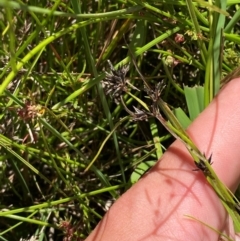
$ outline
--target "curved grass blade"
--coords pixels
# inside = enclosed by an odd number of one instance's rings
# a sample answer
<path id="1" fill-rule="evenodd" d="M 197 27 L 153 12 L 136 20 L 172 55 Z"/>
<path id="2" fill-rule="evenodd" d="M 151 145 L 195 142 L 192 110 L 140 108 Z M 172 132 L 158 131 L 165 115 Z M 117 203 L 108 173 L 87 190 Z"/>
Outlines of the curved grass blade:
<path id="1" fill-rule="evenodd" d="M 207 227 L 215 232 L 222 237 L 224 237 L 226 240 L 231 241 L 235 241 L 229 237 L 225 234 L 221 232 L 207 224 L 201 221 L 200 220 L 188 215 L 183 215 L 186 216 L 188 218 L 189 218 Z"/>
<path id="2" fill-rule="evenodd" d="M 125 117 L 121 119 L 114 127 L 102 143 L 97 153 L 93 159 L 88 165 L 85 169 L 84 172 L 85 174 L 88 171 L 97 159 L 106 143 L 113 134 L 118 127 L 125 121 L 129 119 L 129 117 Z"/>

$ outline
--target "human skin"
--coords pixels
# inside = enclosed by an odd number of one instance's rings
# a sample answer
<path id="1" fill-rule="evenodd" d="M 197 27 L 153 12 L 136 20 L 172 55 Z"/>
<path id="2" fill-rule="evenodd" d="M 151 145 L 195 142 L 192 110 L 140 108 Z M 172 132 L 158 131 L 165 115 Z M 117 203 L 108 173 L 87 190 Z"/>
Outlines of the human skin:
<path id="1" fill-rule="evenodd" d="M 201 171 L 193 171 L 196 167 L 192 159 L 184 145 L 177 139 L 168 149 L 154 167 L 114 203 L 103 219 L 85 241 L 168 241 L 172 240 L 177 241 L 198 241 L 202 240 L 207 241 L 216 241 L 221 240 L 219 234 L 196 220 L 197 219 L 204 223 L 229 236 L 234 240 L 239 240 L 235 236 L 231 219 L 223 207 L 219 199 L 211 187 L 207 182 L 205 177 Z M 240 176 L 240 106 L 239 102 L 240 94 L 240 77 L 231 81 L 225 86 L 211 103 L 190 126 L 187 131 L 189 135 L 199 149 L 208 157 L 212 154 L 212 166 L 218 176 L 224 184 L 234 192 L 239 184 Z M 186 216 L 194 217 L 194 220 Z"/>

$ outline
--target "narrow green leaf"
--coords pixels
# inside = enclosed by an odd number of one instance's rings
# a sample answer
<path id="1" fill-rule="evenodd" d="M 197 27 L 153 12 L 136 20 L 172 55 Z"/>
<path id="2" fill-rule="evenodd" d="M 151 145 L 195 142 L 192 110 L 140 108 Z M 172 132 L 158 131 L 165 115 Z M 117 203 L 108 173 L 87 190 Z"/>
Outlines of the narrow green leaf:
<path id="1" fill-rule="evenodd" d="M 185 130 L 192 122 L 190 118 L 189 120 L 189 118 L 182 109 L 183 108 L 175 108 L 173 111 L 174 114 L 180 123 L 183 127 Z"/>
<path id="2" fill-rule="evenodd" d="M 156 164 L 156 161 L 146 161 L 141 163 L 136 167 L 134 171 L 131 175 L 130 180 L 131 184 L 133 184 L 137 182 L 145 172 L 149 169 L 154 165 Z"/>
<path id="3" fill-rule="evenodd" d="M 189 115 L 192 122 L 204 109 L 204 88 L 201 86 L 190 87 L 184 86 L 184 91 L 188 109 Z"/>

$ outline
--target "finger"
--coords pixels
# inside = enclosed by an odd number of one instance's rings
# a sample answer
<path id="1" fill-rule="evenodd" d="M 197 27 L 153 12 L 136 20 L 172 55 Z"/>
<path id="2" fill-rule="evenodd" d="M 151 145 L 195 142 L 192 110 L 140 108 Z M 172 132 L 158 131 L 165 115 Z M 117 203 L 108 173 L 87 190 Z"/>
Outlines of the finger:
<path id="1" fill-rule="evenodd" d="M 201 172 L 193 172 L 194 166 L 193 161 L 183 144 L 179 141 L 175 141 L 154 168 L 117 201 L 109 211 L 101 222 L 86 241 L 109 240 L 113 241 L 124 240 L 217 240 L 220 236 L 204 225 L 187 217 L 186 215 L 190 216 L 220 231 L 224 231 L 228 220 L 227 215 L 219 200 Z M 239 168 L 239 157 L 240 153 L 236 149 L 240 136 L 240 126 L 238 120 L 240 117 L 240 106 L 237 104 L 240 91 L 239 79 L 231 81 L 209 106 L 194 122 L 188 130 L 190 135 L 198 147 L 207 155 L 213 154 L 213 167 L 219 176 L 230 188 L 235 189 L 238 183 L 239 177 L 239 173 L 235 169 Z M 230 163 L 235 167 L 227 168 Z M 228 170 L 228 176 L 224 173 Z"/>

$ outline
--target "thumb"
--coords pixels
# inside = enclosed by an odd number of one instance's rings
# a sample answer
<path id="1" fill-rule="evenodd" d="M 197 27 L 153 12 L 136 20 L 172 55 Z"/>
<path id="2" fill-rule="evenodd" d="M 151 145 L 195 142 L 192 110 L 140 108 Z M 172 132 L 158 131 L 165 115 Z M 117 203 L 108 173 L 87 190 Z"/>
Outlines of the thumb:
<path id="1" fill-rule="evenodd" d="M 210 105 L 203 114 L 199 116 L 197 120 L 191 125 L 188 132 L 191 138 L 203 153 L 208 154 L 207 157 L 212 154 L 213 167 L 218 176 L 226 186 L 234 192 L 239 184 L 240 172 L 240 107 L 239 103 L 240 83 L 240 78 L 233 80 L 221 90 L 219 94 Z"/>
<path id="2" fill-rule="evenodd" d="M 212 189 L 201 172 L 192 172 L 195 166 L 191 157 L 183 144 L 179 141 L 175 141 L 164 154 L 160 161 L 137 183 L 118 200 L 111 208 L 97 227 L 85 241 L 96 241 L 100 240 L 107 241 L 123 241 L 147 240 L 151 241 L 160 240 L 179 240 L 177 241 L 193 240 L 197 241 L 204 240 L 219 240 L 219 235 L 199 222 L 186 218 L 186 215 L 191 216 L 198 220 L 209 225 L 217 230 L 227 232 L 228 220 L 228 216 L 217 196 Z M 221 180 L 231 189 L 235 190 L 239 181 L 240 154 L 239 150 L 240 128 L 240 106 L 238 102 L 240 90 L 240 79 L 235 79 L 230 82 L 188 129 L 188 133 L 200 150 L 205 153 L 207 157 L 212 153 L 213 167 Z"/>

